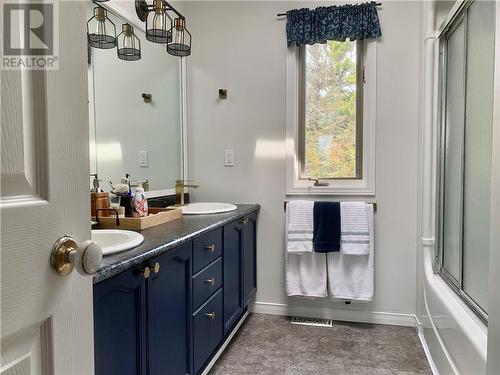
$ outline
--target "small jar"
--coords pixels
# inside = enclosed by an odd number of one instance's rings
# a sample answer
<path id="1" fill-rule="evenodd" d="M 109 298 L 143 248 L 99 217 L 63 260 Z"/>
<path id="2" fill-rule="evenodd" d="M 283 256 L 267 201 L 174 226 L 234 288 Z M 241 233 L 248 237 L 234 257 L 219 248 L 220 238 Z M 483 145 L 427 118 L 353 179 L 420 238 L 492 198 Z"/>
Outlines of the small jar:
<path id="1" fill-rule="evenodd" d="M 147 199 L 145 195 L 144 190 L 143 188 L 137 187 L 135 190 L 135 194 L 133 198 L 133 206 L 132 204 L 133 212 L 133 217 L 143 217 L 148 216 L 148 208 Z"/>

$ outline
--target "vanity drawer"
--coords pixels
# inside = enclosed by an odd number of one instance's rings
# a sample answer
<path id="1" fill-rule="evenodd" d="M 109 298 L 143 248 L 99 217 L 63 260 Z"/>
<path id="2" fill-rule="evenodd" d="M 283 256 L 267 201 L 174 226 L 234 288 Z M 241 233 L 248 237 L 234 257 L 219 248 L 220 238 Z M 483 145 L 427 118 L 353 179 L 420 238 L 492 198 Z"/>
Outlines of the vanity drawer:
<path id="1" fill-rule="evenodd" d="M 193 274 L 197 272 L 209 264 L 222 255 L 222 228 L 219 228 L 205 234 L 194 240 L 193 253 Z"/>
<path id="2" fill-rule="evenodd" d="M 222 258 L 219 259 L 193 277 L 193 310 L 195 310 L 217 290 L 219 289 L 222 284 Z"/>
<path id="3" fill-rule="evenodd" d="M 219 289 L 193 316 L 193 358 L 194 374 L 197 374 L 207 360 L 216 348 L 222 339 L 223 335 L 222 308 L 222 291 Z"/>

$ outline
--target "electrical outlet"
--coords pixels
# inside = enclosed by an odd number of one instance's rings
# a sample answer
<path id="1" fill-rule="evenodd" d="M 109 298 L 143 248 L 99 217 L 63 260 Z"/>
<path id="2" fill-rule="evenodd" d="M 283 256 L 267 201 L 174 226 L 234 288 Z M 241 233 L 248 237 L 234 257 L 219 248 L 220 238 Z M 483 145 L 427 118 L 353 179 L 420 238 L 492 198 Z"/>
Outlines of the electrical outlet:
<path id="1" fill-rule="evenodd" d="M 230 167 L 234 166 L 234 151 L 232 150 L 225 150 L 224 153 L 224 166 L 226 167 Z"/>
<path id="2" fill-rule="evenodd" d="M 148 167 L 148 151 L 139 151 L 139 166 L 142 167 Z"/>

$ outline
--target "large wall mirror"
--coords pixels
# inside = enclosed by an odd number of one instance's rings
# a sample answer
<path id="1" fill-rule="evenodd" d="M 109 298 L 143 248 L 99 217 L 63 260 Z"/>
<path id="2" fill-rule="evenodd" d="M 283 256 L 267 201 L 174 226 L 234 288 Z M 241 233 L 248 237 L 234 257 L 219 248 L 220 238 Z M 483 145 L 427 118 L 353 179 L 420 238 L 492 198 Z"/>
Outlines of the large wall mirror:
<path id="1" fill-rule="evenodd" d="M 90 172 L 98 174 L 103 189 L 109 192 L 109 181 L 118 184 L 122 176 L 129 173 L 131 182 L 149 180 L 149 197 L 171 194 L 176 179 L 182 179 L 184 171 L 182 85 L 182 60 L 167 54 L 165 46 L 147 41 L 143 30 L 134 26 L 134 31 L 141 43 L 142 55 L 139 61 L 123 61 L 118 58 L 116 48 L 108 49 L 98 49 L 92 48 L 89 52 L 89 113 L 90 135 Z M 116 34 L 120 33 L 124 23 L 133 23 L 113 9 L 108 8 L 108 17 L 116 26 Z M 87 10 L 89 19 L 92 15 L 94 4 L 90 3 Z"/>

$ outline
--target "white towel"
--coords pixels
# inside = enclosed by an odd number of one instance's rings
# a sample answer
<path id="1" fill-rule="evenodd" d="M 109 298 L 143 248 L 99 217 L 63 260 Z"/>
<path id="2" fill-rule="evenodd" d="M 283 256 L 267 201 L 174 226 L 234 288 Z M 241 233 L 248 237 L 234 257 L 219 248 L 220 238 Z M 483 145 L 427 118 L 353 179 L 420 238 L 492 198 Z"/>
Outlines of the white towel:
<path id="1" fill-rule="evenodd" d="M 369 247 L 369 254 L 361 256 L 353 256 L 344 254 L 341 252 L 331 252 L 327 254 L 327 260 L 329 287 L 329 294 L 331 298 L 361 301 L 370 301 L 373 299 L 374 287 L 374 231 L 373 208 L 372 204 L 366 204 L 368 223 L 369 236 L 370 240 Z"/>
<path id="2" fill-rule="evenodd" d="M 327 278 L 326 253 L 313 253 L 315 252 L 300 255 L 292 254 L 285 254 L 286 290 L 288 296 L 319 297 L 327 297 Z"/>
<path id="3" fill-rule="evenodd" d="M 368 229 L 368 223 L 367 204 L 363 202 L 340 202 L 341 214 L 341 250 L 344 254 L 355 255 L 365 255 L 369 254 L 370 247 L 369 245 L 370 239 Z"/>
<path id="4" fill-rule="evenodd" d="M 313 220 L 314 202 L 310 201 L 292 201 L 287 204 L 286 212 L 287 222 L 285 230 L 287 234 L 286 248 L 289 254 L 301 254 L 313 252 L 313 232 L 314 228 Z"/>
<path id="5" fill-rule="evenodd" d="M 290 253 L 287 249 L 288 240 L 289 216 L 287 213 L 285 226 L 285 267 L 286 291 L 288 296 L 319 297 L 327 297 L 327 277 L 326 254 L 322 253 L 316 253 L 312 251 L 312 233 L 311 236 L 311 251 L 303 253 Z M 290 202 L 287 206 L 287 212 L 290 210 Z"/>

